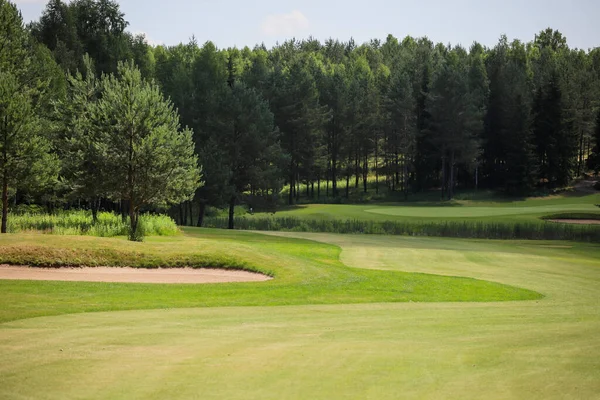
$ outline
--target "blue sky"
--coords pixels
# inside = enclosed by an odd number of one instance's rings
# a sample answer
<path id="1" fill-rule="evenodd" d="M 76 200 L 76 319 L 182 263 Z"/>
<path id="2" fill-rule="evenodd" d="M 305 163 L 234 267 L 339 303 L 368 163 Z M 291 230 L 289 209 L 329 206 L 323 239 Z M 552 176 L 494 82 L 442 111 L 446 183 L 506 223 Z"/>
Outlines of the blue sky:
<path id="1" fill-rule="evenodd" d="M 373 38 L 384 39 L 390 33 L 399 38 L 409 35 L 417 37 L 426 36 L 436 42 L 469 45 L 476 41 L 492 47 L 502 34 L 529 42 L 537 32 L 548 27 L 559 30 L 567 37 L 570 46 L 586 49 L 600 46 L 600 0 L 437 0 L 370 0 L 364 1 L 320 0 L 258 0 L 254 1 L 232 0 L 187 0 L 120 0 L 119 5 L 130 23 L 129 30 L 133 32 L 144 32 L 151 43 L 172 45 L 187 41 L 194 34 L 200 44 L 210 39 L 220 48 L 251 46 L 264 42 L 268 46 L 292 37 L 304 38 L 310 35 L 322 41 L 330 37 L 346 41 L 352 36 L 358 44 Z M 47 0 L 12 0 L 21 8 L 25 21 L 38 20 Z"/>

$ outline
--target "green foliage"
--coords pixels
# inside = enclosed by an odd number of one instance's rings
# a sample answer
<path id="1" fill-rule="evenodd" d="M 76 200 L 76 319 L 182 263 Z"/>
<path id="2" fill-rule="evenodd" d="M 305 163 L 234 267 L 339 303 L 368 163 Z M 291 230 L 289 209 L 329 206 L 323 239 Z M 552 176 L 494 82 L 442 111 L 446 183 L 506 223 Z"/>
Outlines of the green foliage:
<path id="1" fill-rule="evenodd" d="M 55 141 L 58 145 L 57 151 L 63 161 L 61 177 L 70 190 L 70 195 L 76 198 L 81 198 L 91 201 L 106 194 L 107 189 L 105 185 L 107 173 L 101 149 L 98 143 L 101 139 L 93 128 L 93 121 L 96 103 L 100 90 L 93 67 L 91 58 L 85 56 L 84 61 L 85 70 L 83 74 L 78 72 L 74 75 L 67 75 L 68 87 L 68 95 L 65 101 L 56 101 L 54 117 L 56 121 L 55 130 Z"/>
<path id="2" fill-rule="evenodd" d="M 426 103 L 426 109 L 430 116 L 429 127 L 425 130 L 431 142 L 437 150 L 442 162 L 442 188 L 447 188 L 448 198 L 452 200 L 455 184 L 455 171 L 457 164 L 468 165 L 473 164 L 479 155 L 479 146 L 478 139 L 483 128 L 483 119 L 487 86 L 487 77 L 479 62 L 469 66 L 466 51 L 460 47 L 447 50 L 447 55 L 434 77 Z"/>
<path id="3" fill-rule="evenodd" d="M 200 184 L 201 169 L 198 165 L 198 157 L 195 155 L 191 129 L 180 130 L 179 118 L 171 103 L 165 99 L 157 86 L 144 80 L 139 70 L 131 63 L 119 63 L 118 75 L 104 75 L 100 83 L 100 97 L 93 110 L 92 128 L 97 139 L 95 151 L 100 154 L 105 180 L 106 194 L 115 200 L 123 199 L 128 201 L 131 226 L 130 239 L 139 240 L 137 218 L 140 208 L 146 205 L 177 203 L 191 198 Z"/>
<path id="4" fill-rule="evenodd" d="M 8 225 L 8 232 L 14 233 L 35 231 L 49 234 L 68 235 L 86 235 L 100 237 L 126 236 L 130 234 L 128 221 L 123 221 L 120 215 L 107 212 L 98 212 L 97 222 L 94 222 L 92 213 L 87 211 L 66 211 L 55 214 L 33 213 L 21 213 L 13 216 Z M 140 226 L 139 230 L 141 237 L 148 236 L 173 236 L 179 234 L 179 230 L 172 219 L 164 215 L 142 214 L 140 218 Z"/>
<path id="5" fill-rule="evenodd" d="M 594 140 L 596 144 L 593 148 L 592 151 L 587 160 L 587 165 L 588 169 L 593 170 L 597 176 L 600 171 L 600 110 L 596 117 L 595 123 L 594 136 Z M 595 188 L 599 190 L 600 188 Z"/>
<path id="6" fill-rule="evenodd" d="M 121 11 L 118 3 L 110 0 L 76 0 L 68 2 L 57 0 L 50 0 L 47 5 L 39 20 L 30 24 L 30 30 L 35 38 L 49 48 L 57 62 L 62 66 L 65 71 L 72 73 L 85 69 L 84 57 L 87 53 L 93 61 L 95 70 L 98 74 L 105 73 L 116 73 L 119 61 L 130 60 L 134 61 L 142 71 L 145 77 L 149 78 L 154 75 L 154 59 L 150 48 L 143 35 L 134 35 L 124 30 L 129 24 Z"/>
<path id="7" fill-rule="evenodd" d="M 0 78 L 0 177 L 2 188 L 2 225 L 1 232 L 5 233 L 7 229 L 8 209 L 8 189 L 20 189 L 36 193 L 47 191 L 56 178 L 59 166 L 58 157 L 52 151 L 51 144 L 42 128 L 42 123 L 44 112 L 43 106 L 47 99 L 47 89 L 51 81 L 44 73 L 42 53 L 32 40 L 23 26 L 21 15 L 12 3 L 0 0 Z"/>
<path id="8" fill-rule="evenodd" d="M 210 40 L 200 47 L 195 38 L 176 46 L 149 46 L 143 36 L 125 32 L 129 22 L 113 0 L 50 1 L 40 20 L 29 25 L 37 43 L 21 28 L 20 16 L 7 13 L 3 21 L 14 38 L 5 47 L 12 55 L 0 63 L 19 61 L 35 81 L 54 93 L 39 101 L 38 118 L 46 116 L 50 97 L 57 99 L 58 111 L 48 130 L 54 133 L 53 151 L 63 161 L 61 185 L 46 187 L 35 200 L 55 203 L 60 197 L 98 205 L 101 199 L 117 201 L 132 199 L 132 229 L 136 230 L 135 215 L 141 203 L 197 205 L 200 226 L 206 206 L 229 206 L 233 214 L 236 201 L 268 202 L 285 193 L 289 204 L 315 201 L 312 190 L 305 196 L 299 186 L 309 187 L 327 180 L 333 185 L 324 202 L 395 198 L 440 188 L 442 197 L 453 198 L 455 191 L 483 187 L 517 196 L 568 187 L 572 178 L 583 175 L 586 164 L 595 170 L 599 156 L 592 150 L 600 66 L 599 52 L 570 49 L 562 33 L 548 29 L 538 34 L 532 42 L 509 41 L 504 35 L 492 50 L 474 42 L 470 49 L 409 37 L 399 40 L 390 35 L 384 42 L 375 39 L 367 43 L 292 39 L 272 47 L 218 49 Z M 152 170 L 146 176 L 131 178 L 131 172 L 149 171 L 128 157 L 141 152 L 162 171 L 191 171 L 192 162 L 173 168 L 168 161 L 193 159 L 193 151 L 203 162 L 205 186 L 198 188 L 197 177 L 172 176 Z M 174 151 L 150 152 L 174 141 L 168 134 L 157 140 L 159 131 L 178 132 L 183 125 L 194 131 L 182 130 L 186 150 L 172 159 L 163 155 Z M 158 142 L 128 144 L 127 135 L 149 130 Z M 65 83 L 51 57 L 73 75 L 68 78 L 68 98 L 63 102 Z M 190 186 L 158 190 L 166 196 L 154 196 L 157 180 Z M 21 190 L 15 196 L 17 203 L 38 194 Z M 148 190 L 131 189 L 140 182 L 148 183 Z M 29 62 L 25 54 L 35 54 L 36 62 Z M 17 10 L 4 0 L 5 10 Z"/>

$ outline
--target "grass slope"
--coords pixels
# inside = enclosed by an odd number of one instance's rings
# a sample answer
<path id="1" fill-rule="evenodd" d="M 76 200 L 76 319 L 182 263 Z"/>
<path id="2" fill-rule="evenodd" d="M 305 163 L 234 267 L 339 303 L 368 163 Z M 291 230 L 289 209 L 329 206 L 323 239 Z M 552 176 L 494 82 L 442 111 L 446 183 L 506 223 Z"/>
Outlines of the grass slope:
<path id="1" fill-rule="evenodd" d="M 596 194 L 588 195 L 580 195 L 573 194 L 539 198 L 532 198 L 521 200 L 510 200 L 499 198 L 485 198 L 474 200 L 456 200 L 449 202 L 413 202 L 347 205 L 325 204 L 312 204 L 286 207 L 276 213 L 275 217 L 293 217 L 311 219 L 348 219 L 382 221 L 400 221 L 404 220 L 433 222 L 465 220 L 470 221 L 499 222 L 539 222 L 540 218 L 548 214 L 568 212 L 600 214 L 600 210 L 594 205 L 600 203 L 600 195 Z M 271 214 L 257 213 L 252 217 L 261 218 Z"/>
<path id="2" fill-rule="evenodd" d="M 230 307 L 152 310 L 79 314 L 19 320 L 0 324 L 0 398 L 68 399 L 73 398 L 118 399 L 142 398 L 146 399 L 231 398 L 260 399 L 413 399 L 435 398 L 456 399 L 594 399 L 600 392 L 600 306 L 598 302 L 600 283 L 600 246 L 566 242 L 511 242 L 371 236 L 296 234 L 325 243 L 323 249 L 341 246 L 341 260 L 355 271 L 410 271 L 486 279 L 543 293 L 545 298 L 537 301 L 478 303 L 403 303 L 310 305 L 279 307 Z M 311 242 L 292 242 L 287 239 L 266 240 L 257 235 L 235 236 L 236 245 L 259 257 L 283 257 L 278 264 L 287 265 L 297 256 L 283 256 L 290 243 L 297 243 L 300 253 L 309 251 Z M 225 233 L 220 246 L 228 253 L 235 247 Z M 42 306 L 46 298 L 41 296 L 36 306 Z M 36 304 L 25 303 L 22 312 Z M 320 253 L 321 262 L 329 258 Z"/>
<path id="3" fill-rule="evenodd" d="M 360 303 L 385 302 L 413 302 L 530 300 L 542 297 L 536 292 L 495 283 L 459 277 L 440 276 L 394 271 L 379 271 L 350 268 L 339 262 L 340 247 L 334 245 L 290 238 L 271 237 L 253 233 L 192 229 L 186 229 L 187 236 L 171 238 L 150 238 L 144 243 L 133 243 L 126 240 L 36 235 L 13 235 L 0 237 L 0 263 L 35 265 L 96 265 L 149 267 L 154 268 L 162 266 L 230 267 L 262 272 L 276 277 L 269 282 L 196 285 L 175 285 L 16 281 L 0 281 L 0 321 L 39 316 L 92 311 L 188 307 Z"/>

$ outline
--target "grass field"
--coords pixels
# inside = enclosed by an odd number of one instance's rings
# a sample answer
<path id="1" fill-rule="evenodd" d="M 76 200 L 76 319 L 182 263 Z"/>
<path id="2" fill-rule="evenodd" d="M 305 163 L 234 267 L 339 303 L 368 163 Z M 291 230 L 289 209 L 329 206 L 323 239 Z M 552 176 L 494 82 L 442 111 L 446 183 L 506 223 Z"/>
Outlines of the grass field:
<path id="1" fill-rule="evenodd" d="M 2 311 L 0 329 L 0 398 L 64 399 L 69 398 L 143 399 L 186 398 L 307 399 L 354 398 L 358 399 L 437 398 L 459 399 L 554 398 L 593 399 L 600 393 L 600 302 L 600 245 L 569 242 L 495 241 L 348 235 L 278 233 L 274 236 L 190 229 L 182 237 L 152 238 L 143 244 L 114 239 L 28 235 L 0 237 L 0 257 L 41 263 L 50 258 L 69 265 L 75 259 L 92 265 L 123 261 L 136 266 L 152 266 L 160 261 L 175 264 L 213 261 L 270 273 L 276 279 L 263 283 L 192 286 L 88 284 L 0 281 Z M 497 294 L 507 301 L 489 302 Z"/>
<path id="2" fill-rule="evenodd" d="M 279 231 L 354 234 L 379 234 L 430 237 L 442 237 L 517 240 L 570 240 L 600 243 L 600 225 L 555 223 L 554 219 L 577 219 L 600 220 L 600 209 L 596 206 L 600 201 L 600 195 L 574 192 L 568 194 L 538 198 L 531 198 L 517 201 L 486 195 L 448 202 L 427 202 L 381 203 L 358 205 L 309 204 L 286 207 L 275 213 L 259 213 L 236 216 L 234 223 L 236 229 L 262 231 Z M 205 226 L 213 228 L 227 228 L 228 217 L 212 216 L 204 219 Z"/>
<path id="3" fill-rule="evenodd" d="M 600 209 L 594 205 L 600 203 L 600 194 L 591 194 L 583 195 L 574 193 L 572 194 L 514 200 L 483 196 L 468 200 L 455 200 L 448 202 L 426 202 L 420 201 L 412 202 L 344 205 L 332 204 L 312 204 L 284 207 L 274 215 L 278 217 L 294 217 L 312 219 L 349 219 L 382 221 L 387 220 L 436 221 L 454 221 L 461 220 L 495 222 L 538 222 L 540 218 L 549 214 L 572 212 L 577 213 L 593 213 L 600 214 Z M 259 218 L 269 214 L 267 213 L 256 213 L 253 218 Z"/>

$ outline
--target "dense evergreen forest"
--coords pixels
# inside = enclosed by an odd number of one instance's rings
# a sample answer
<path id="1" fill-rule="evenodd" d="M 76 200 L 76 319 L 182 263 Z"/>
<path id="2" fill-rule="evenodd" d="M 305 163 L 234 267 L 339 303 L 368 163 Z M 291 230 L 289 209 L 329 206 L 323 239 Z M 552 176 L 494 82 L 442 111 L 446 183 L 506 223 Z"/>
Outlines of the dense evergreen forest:
<path id="1" fill-rule="evenodd" d="M 229 207 L 232 218 L 235 205 L 243 201 L 257 208 L 271 208 L 278 202 L 340 201 L 359 191 L 403 198 L 432 189 L 441 190 L 441 196 L 450 200 L 457 189 L 485 188 L 517 196 L 564 187 L 589 170 L 600 171 L 600 47 L 588 51 L 570 48 L 562 33 L 547 28 L 527 43 L 502 37 L 492 49 L 475 43 L 468 48 L 431 42 L 428 38 L 388 38 L 361 44 L 350 41 L 289 40 L 270 49 L 264 47 L 219 49 L 209 41 L 200 46 L 195 38 L 177 46 L 150 46 L 143 37 L 127 33 L 128 22 L 115 1 L 99 0 L 49 1 L 40 20 L 25 26 L 15 4 L 0 0 L 0 171 L 2 175 L 3 231 L 9 206 L 32 202 L 52 208 L 67 205 L 128 211 L 134 232 L 138 211 L 152 206 L 180 204 L 190 222 L 193 204 L 198 218 L 192 222 L 201 225 L 206 206 Z"/>

